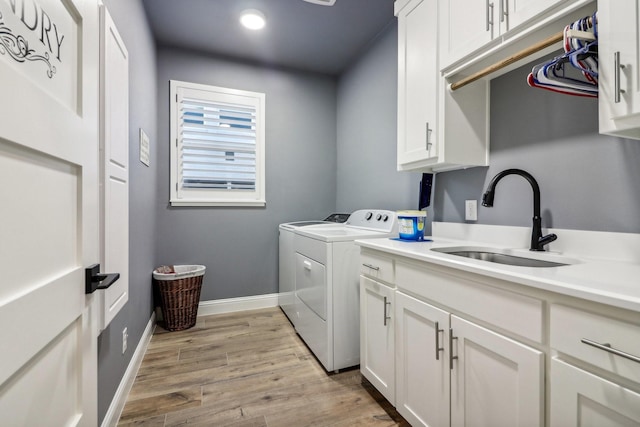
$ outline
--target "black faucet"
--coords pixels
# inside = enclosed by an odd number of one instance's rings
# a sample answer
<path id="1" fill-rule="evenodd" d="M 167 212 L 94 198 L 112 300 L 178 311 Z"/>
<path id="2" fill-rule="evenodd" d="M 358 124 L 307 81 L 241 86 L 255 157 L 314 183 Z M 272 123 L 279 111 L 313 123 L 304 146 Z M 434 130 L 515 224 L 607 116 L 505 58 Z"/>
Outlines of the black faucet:
<path id="1" fill-rule="evenodd" d="M 486 191 L 483 196 L 482 205 L 486 207 L 493 207 L 495 188 L 498 182 L 504 177 L 512 174 L 519 175 L 526 179 L 532 186 L 534 199 L 533 202 L 533 224 L 530 251 L 545 251 L 543 246 L 557 239 L 557 235 L 553 234 L 542 236 L 540 212 L 540 190 L 537 182 L 532 175 L 525 171 L 520 169 L 507 169 L 497 174 L 491 181 Z"/>

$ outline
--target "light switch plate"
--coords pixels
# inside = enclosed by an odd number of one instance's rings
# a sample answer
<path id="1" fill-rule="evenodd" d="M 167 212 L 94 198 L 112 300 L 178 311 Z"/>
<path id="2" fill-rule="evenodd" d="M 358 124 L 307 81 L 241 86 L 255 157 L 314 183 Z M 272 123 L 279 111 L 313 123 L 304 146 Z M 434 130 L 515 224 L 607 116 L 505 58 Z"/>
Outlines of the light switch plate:
<path id="1" fill-rule="evenodd" d="M 465 220 L 470 221 L 477 221 L 477 200 L 466 200 L 465 203 Z"/>

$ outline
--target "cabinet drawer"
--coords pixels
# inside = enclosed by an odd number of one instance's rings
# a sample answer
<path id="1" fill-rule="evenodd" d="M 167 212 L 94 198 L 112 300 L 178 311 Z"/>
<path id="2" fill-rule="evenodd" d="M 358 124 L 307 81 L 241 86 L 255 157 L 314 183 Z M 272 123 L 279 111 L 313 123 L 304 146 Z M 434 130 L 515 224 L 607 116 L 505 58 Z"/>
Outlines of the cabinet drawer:
<path id="1" fill-rule="evenodd" d="M 543 333 L 543 302 L 538 299 L 489 286 L 482 283 L 451 275 L 437 270 L 425 269 L 399 262 L 396 265 L 396 283 L 399 290 L 405 290 L 417 296 L 422 297 L 459 312 L 479 319 L 536 342 L 542 343 L 544 338 Z"/>
<path id="2" fill-rule="evenodd" d="M 550 311 L 551 347 L 560 352 L 580 359 L 591 364 L 634 381 L 640 382 L 640 324 L 627 322 L 561 305 L 553 304 Z M 613 352 L 618 350 L 639 360 L 634 361 Z M 606 347 L 595 347 L 599 344 Z"/>
<path id="3" fill-rule="evenodd" d="M 392 259 L 376 253 L 362 251 L 360 255 L 360 270 L 361 274 L 383 281 L 393 284 L 395 280 L 394 267 L 394 263 Z"/>

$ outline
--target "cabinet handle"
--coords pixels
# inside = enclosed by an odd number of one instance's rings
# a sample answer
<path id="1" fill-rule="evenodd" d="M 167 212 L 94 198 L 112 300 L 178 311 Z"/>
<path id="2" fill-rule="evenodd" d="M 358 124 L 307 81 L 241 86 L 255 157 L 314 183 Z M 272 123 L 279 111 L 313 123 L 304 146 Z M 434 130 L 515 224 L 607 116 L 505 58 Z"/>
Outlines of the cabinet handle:
<path id="1" fill-rule="evenodd" d="M 426 125 L 426 148 L 428 152 L 433 144 L 430 142 L 430 138 L 432 130 L 432 129 L 429 128 L 429 122 L 427 122 Z"/>
<path id="2" fill-rule="evenodd" d="M 507 0 L 500 0 L 499 15 L 500 13 L 500 22 L 504 22 L 505 21 L 505 17 L 508 16 L 507 5 Z"/>
<path id="3" fill-rule="evenodd" d="M 387 320 L 391 319 L 391 317 L 387 315 L 387 305 L 390 305 L 391 303 L 387 301 L 387 297 L 385 295 L 384 300 L 384 311 L 383 309 L 384 320 L 383 322 L 384 326 L 387 326 Z"/>
<path id="4" fill-rule="evenodd" d="M 619 356 L 635 362 L 640 364 L 640 357 L 624 352 L 615 348 L 611 347 L 611 344 L 607 343 L 602 344 L 585 338 L 580 340 L 583 343 L 597 348 L 605 351 Z"/>
<path id="5" fill-rule="evenodd" d="M 450 370 L 453 370 L 454 366 L 454 360 L 459 358 L 457 357 L 459 356 L 453 356 L 453 341 L 458 339 L 458 337 L 454 337 L 452 328 L 449 328 L 449 345 L 450 351 L 449 358 L 450 366 Z"/>
<path id="6" fill-rule="evenodd" d="M 436 356 L 436 360 L 439 360 L 439 353 L 440 351 L 444 351 L 444 347 L 440 347 L 439 336 L 440 332 L 444 332 L 444 329 L 440 329 L 439 326 L 439 322 L 435 322 L 435 344 L 436 352 L 435 350 Z"/>
<path id="7" fill-rule="evenodd" d="M 614 102 L 619 103 L 621 99 L 621 94 L 626 92 L 620 87 L 621 80 L 620 82 L 620 71 L 625 68 L 625 64 L 621 64 L 620 57 L 620 51 L 616 51 L 614 54 Z"/>
<path id="8" fill-rule="evenodd" d="M 303 261 L 303 264 L 305 269 L 310 271 L 312 267 L 312 264 L 308 261 Z"/>
<path id="9" fill-rule="evenodd" d="M 375 266 L 372 265 L 367 263 L 366 263 L 361 264 L 365 267 L 366 267 L 375 271 L 379 271 L 379 267 Z"/>
<path id="10" fill-rule="evenodd" d="M 486 12 L 486 31 L 489 31 L 490 27 L 494 26 L 493 25 L 493 14 L 494 4 L 487 0 L 486 5 L 487 3 Z"/>

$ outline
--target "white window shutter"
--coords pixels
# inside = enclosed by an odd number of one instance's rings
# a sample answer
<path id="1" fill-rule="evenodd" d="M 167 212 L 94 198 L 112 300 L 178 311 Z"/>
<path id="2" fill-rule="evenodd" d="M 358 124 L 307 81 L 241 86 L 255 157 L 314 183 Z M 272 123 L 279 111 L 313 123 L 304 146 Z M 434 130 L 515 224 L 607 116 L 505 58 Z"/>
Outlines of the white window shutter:
<path id="1" fill-rule="evenodd" d="M 176 205 L 264 205 L 264 94 L 172 81 L 172 97 L 175 88 L 175 106 L 172 110 L 172 131 L 177 142 L 173 155 L 172 190 L 171 204 Z"/>

